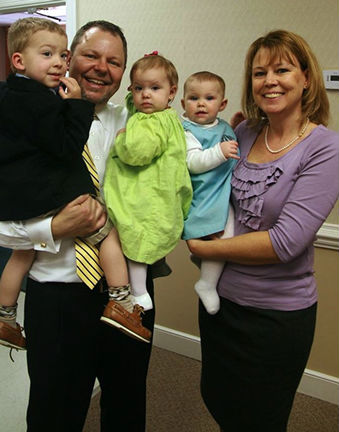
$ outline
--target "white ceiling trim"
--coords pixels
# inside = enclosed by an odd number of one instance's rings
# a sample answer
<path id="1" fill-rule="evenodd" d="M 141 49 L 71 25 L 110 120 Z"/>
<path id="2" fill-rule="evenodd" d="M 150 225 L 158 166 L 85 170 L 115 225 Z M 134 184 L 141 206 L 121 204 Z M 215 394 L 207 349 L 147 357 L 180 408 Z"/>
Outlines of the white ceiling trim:
<path id="1" fill-rule="evenodd" d="M 41 1 L 33 0 L 1 0 L 0 13 L 6 13 L 19 11 L 23 11 L 27 9 L 27 7 L 42 7 L 46 6 L 47 7 L 60 5 L 65 3 L 65 0 L 39 0 Z"/>
<path id="2" fill-rule="evenodd" d="M 76 6 L 76 0 L 39 0 L 41 1 L 33 0 L 1 0 L 0 10 L 0 14 L 11 13 L 21 11 L 25 11 L 29 7 L 48 7 L 61 5 L 66 3 L 66 23 L 67 21 L 66 30 L 70 42 L 73 38 L 77 29 Z"/>

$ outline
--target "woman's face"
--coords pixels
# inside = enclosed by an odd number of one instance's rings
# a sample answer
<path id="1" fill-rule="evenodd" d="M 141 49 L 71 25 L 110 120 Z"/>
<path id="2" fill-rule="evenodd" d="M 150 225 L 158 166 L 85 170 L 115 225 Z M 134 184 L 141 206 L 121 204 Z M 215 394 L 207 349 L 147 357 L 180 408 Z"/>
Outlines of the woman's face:
<path id="1" fill-rule="evenodd" d="M 291 61 L 287 57 L 277 58 L 271 58 L 270 51 L 266 48 L 260 48 L 253 59 L 252 72 L 252 90 L 254 101 L 263 112 L 268 116 L 276 114 L 301 114 L 302 102 L 302 94 L 308 83 L 307 78 L 307 71 L 302 71 L 299 62 L 295 57 L 291 55 Z"/>

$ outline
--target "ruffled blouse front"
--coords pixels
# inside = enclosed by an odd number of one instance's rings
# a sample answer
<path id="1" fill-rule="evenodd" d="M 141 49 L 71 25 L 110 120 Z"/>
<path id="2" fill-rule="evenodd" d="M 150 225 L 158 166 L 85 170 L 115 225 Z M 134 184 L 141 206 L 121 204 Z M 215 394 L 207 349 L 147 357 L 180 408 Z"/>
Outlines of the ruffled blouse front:
<path id="1" fill-rule="evenodd" d="M 267 190 L 278 181 L 283 171 L 278 161 L 273 164 L 267 164 L 259 165 L 248 162 L 247 159 L 242 159 L 237 166 L 233 173 L 231 183 L 233 190 L 233 199 L 237 202 L 238 206 L 237 220 L 242 224 L 254 230 L 259 230 L 261 224 L 264 201 Z"/>

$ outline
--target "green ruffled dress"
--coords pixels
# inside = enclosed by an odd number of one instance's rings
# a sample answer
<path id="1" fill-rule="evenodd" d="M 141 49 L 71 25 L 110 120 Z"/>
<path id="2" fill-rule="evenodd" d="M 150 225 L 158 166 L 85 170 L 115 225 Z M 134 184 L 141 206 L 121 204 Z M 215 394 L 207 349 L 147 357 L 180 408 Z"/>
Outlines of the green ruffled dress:
<path id="1" fill-rule="evenodd" d="M 177 245 L 183 230 L 183 224 L 191 204 L 192 190 L 190 178 L 186 164 L 186 142 L 183 128 L 174 109 L 170 108 L 163 111 L 150 114 L 136 112 L 127 122 L 126 131 L 118 135 L 107 160 L 104 184 L 104 195 L 109 217 L 117 229 L 125 256 L 132 260 L 143 263 L 152 264 L 167 255 Z"/>

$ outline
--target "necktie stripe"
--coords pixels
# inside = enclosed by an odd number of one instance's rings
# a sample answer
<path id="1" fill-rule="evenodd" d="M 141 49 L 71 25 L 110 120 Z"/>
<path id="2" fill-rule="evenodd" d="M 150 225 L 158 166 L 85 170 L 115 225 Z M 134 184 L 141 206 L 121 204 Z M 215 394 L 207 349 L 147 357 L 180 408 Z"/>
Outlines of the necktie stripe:
<path id="1" fill-rule="evenodd" d="M 97 193 L 99 193 L 100 189 L 100 186 L 97 172 L 92 158 L 89 152 L 87 145 L 84 148 L 82 156 L 88 170 Z"/>
<path id="2" fill-rule="evenodd" d="M 79 271 L 89 279 L 95 281 L 95 285 L 98 281 L 98 278 L 101 279 L 102 275 L 98 268 L 98 271 L 94 269 L 91 267 L 86 266 L 81 262 L 79 262 L 77 268 Z"/>
<path id="3" fill-rule="evenodd" d="M 92 290 L 102 277 L 103 275 L 103 271 L 100 266 L 99 261 L 99 251 L 97 247 L 89 243 L 85 239 L 76 238 L 74 242 L 75 244 L 75 249 L 77 273 L 81 280 Z M 90 175 L 98 195 L 100 190 L 100 186 L 97 171 L 87 145 L 85 144 L 82 156 Z"/>
<path id="4" fill-rule="evenodd" d="M 91 289 L 93 289 L 97 283 L 97 280 L 89 273 L 85 274 L 87 273 L 82 272 L 82 271 L 78 266 L 77 268 L 77 273 L 78 275 L 85 284 Z"/>
<path id="5" fill-rule="evenodd" d="M 86 264 L 86 270 L 88 267 L 88 271 L 90 271 L 95 273 L 99 276 L 103 276 L 102 275 L 100 271 L 100 267 L 95 259 L 86 253 L 88 252 L 86 250 L 85 253 L 80 253 L 78 257 L 79 257 L 79 261 L 80 260 L 78 264 L 79 268 L 82 267 L 84 267 Z"/>
<path id="6" fill-rule="evenodd" d="M 77 264 L 80 268 L 80 263 L 83 267 L 86 266 L 89 271 L 93 272 L 99 276 L 102 276 L 102 272 L 100 267 L 98 263 L 98 258 L 95 254 L 93 257 L 90 253 L 91 249 L 87 250 L 83 250 L 82 252 L 78 252 L 78 256 L 77 257 L 79 261 Z"/>

